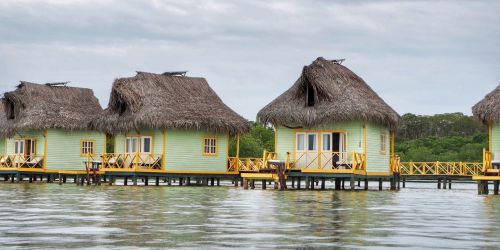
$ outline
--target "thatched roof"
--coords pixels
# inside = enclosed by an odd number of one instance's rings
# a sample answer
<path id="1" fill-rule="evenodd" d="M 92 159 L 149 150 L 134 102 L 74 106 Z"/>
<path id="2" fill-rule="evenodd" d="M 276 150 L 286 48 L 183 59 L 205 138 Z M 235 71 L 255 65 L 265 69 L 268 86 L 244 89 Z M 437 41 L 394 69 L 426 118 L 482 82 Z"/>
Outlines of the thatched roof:
<path id="1" fill-rule="evenodd" d="M 475 118 L 484 124 L 487 124 L 491 122 L 496 123 L 500 123 L 500 84 L 491 92 L 485 96 L 485 98 L 473 106 L 472 111 Z"/>
<path id="2" fill-rule="evenodd" d="M 214 132 L 222 132 L 232 134 L 247 132 L 249 128 L 249 122 L 236 113 L 223 103 L 204 78 L 190 77 L 168 74 L 157 74 L 138 71 L 136 76 L 116 79 L 113 85 L 108 107 L 101 116 L 97 118 L 91 123 L 92 127 L 112 134 L 121 133 L 143 129 L 165 129 L 169 128 L 203 130 Z"/>
<path id="3" fill-rule="evenodd" d="M 344 121 L 359 120 L 364 120 L 389 126 L 394 129 L 399 121 L 399 115 L 389 106 L 358 76 L 346 67 L 336 62 L 330 61 L 320 57 L 310 65 L 303 68 L 301 75 L 292 87 L 259 111 L 257 119 L 260 123 L 296 127 L 311 128 L 320 125 Z"/>
<path id="4" fill-rule="evenodd" d="M 7 137 L 13 136 L 17 132 L 29 130 L 40 130 L 52 128 L 58 128 L 72 130 L 81 130 L 88 129 L 88 123 L 103 110 L 91 89 L 62 86 L 50 86 L 43 84 L 39 84 L 22 81 L 14 91 L 6 92 L 2 101 L 2 118 L 6 124 L 0 128 L 0 136 Z"/>

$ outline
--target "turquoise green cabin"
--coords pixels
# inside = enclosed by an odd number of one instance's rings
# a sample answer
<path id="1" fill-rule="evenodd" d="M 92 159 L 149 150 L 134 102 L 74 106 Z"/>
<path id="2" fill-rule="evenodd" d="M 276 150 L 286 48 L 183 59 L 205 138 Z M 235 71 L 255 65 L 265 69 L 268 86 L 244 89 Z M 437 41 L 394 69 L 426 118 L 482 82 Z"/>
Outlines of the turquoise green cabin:
<path id="1" fill-rule="evenodd" d="M 104 161 L 103 166 L 106 171 L 129 171 L 152 172 L 224 174 L 228 171 L 228 145 L 229 137 L 249 130 L 248 122 L 224 104 L 208 84 L 204 78 L 185 76 L 185 72 L 169 72 L 161 74 L 138 72 L 136 76 L 118 79 L 114 81 L 108 107 L 103 114 L 91 122 L 91 127 L 96 129 L 105 131 L 114 136 L 114 153 L 109 152 L 103 157 Z"/>
<path id="2" fill-rule="evenodd" d="M 78 88 L 55 84 L 39 84 L 22 82 L 15 91 L 5 93 L 2 101 L 4 109 L 2 120 L 3 128 L 1 132 L 3 137 L 0 148 L 0 169 L 34 169 L 38 171 L 53 170 L 85 170 L 84 162 L 90 159 L 98 160 L 101 154 L 105 153 L 106 137 L 105 133 L 89 130 L 88 124 L 92 118 L 103 111 L 91 89 Z"/>
<path id="3" fill-rule="evenodd" d="M 305 66 L 300 77 L 293 86 L 262 109 L 257 116 L 257 120 L 264 125 L 271 124 L 275 130 L 275 150 L 278 160 L 290 163 L 292 169 L 308 172 L 354 173 L 379 175 L 392 174 L 391 159 L 394 155 L 393 148 L 393 135 L 400 116 L 380 98 L 362 79 L 347 68 L 341 65 L 341 61 L 329 60 L 319 58 L 310 65 Z"/>

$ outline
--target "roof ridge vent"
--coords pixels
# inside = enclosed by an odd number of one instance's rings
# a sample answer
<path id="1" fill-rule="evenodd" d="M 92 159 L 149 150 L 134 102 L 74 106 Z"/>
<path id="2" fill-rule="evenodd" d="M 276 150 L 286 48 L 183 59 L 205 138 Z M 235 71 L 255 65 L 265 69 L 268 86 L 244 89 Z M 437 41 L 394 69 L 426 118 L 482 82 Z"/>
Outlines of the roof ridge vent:
<path id="1" fill-rule="evenodd" d="M 71 82 L 69 81 L 65 81 L 67 82 L 53 82 L 45 83 L 46 86 L 52 87 L 65 86 L 69 83 Z"/>
<path id="2" fill-rule="evenodd" d="M 336 64 L 340 65 L 347 59 L 344 58 L 342 59 L 337 59 L 329 60 L 332 62 Z"/>
<path id="3" fill-rule="evenodd" d="M 162 74 L 162 75 L 169 76 L 186 76 L 186 75 L 188 71 L 168 71 L 163 73 Z"/>

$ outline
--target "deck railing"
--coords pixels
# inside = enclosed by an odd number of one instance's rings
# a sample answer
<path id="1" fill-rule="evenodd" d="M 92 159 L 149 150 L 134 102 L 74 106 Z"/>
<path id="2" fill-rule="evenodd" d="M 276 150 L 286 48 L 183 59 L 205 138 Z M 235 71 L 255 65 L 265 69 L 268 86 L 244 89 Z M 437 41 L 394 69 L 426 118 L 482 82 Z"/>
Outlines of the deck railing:
<path id="1" fill-rule="evenodd" d="M 400 167 L 401 165 L 401 175 L 443 175 L 466 176 L 471 176 L 481 174 L 483 169 L 483 165 L 479 162 L 438 162 L 401 162 Z"/>
<path id="2" fill-rule="evenodd" d="M 0 156 L 0 168 L 3 169 L 16 169 L 23 168 L 42 169 L 43 167 L 43 159 L 44 157 L 40 155 L 33 155 L 27 156 L 19 154 L 11 154 L 13 155 L 8 155 Z"/>
<path id="3" fill-rule="evenodd" d="M 228 161 L 227 172 L 257 172 L 261 169 L 266 167 L 269 160 L 274 160 L 277 158 L 277 154 L 274 152 L 270 152 L 264 151 L 262 158 L 244 158 L 232 157 L 228 157 Z"/>
<path id="4" fill-rule="evenodd" d="M 485 173 L 489 170 L 488 169 L 492 168 L 492 153 L 489 151 L 485 149 L 483 149 L 483 170 L 482 168 L 483 173 Z"/>
<path id="5" fill-rule="evenodd" d="M 401 173 L 401 161 L 399 156 L 397 155 L 391 155 L 390 160 L 390 171 L 393 173 Z"/>
<path id="6" fill-rule="evenodd" d="M 117 154 L 113 153 L 101 154 L 101 160 L 102 164 L 101 168 L 104 170 L 122 170 L 126 171 L 145 170 L 162 170 L 162 155 L 160 154 L 135 153 L 131 154 L 126 154 L 119 153 Z"/>

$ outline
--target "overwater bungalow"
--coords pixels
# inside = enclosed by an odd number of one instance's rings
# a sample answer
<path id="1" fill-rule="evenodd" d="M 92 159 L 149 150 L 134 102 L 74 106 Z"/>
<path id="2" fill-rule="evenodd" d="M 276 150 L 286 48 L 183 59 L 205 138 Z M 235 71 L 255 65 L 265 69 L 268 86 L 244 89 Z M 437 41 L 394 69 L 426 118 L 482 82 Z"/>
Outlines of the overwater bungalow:
<path id="1" fill-rule="evenodd" d="M 488 148 L 483 150 L 483 172 L 487 175 L 496 175 L 498 176 L 497 180 L 500 180 L 499 172 L 500 164 L 500 85 L 487 95 L 483 99 L 473 106 L 472 111 L 475 118 L 486 126 L 488 127 L 489 140 L 488 141 Z"/>
<path id="2" fill-rule="evenodd" d="M 105 152 L 105 134 L 100 132 L 92 131 L 87 128 L 90 120 L 100 113 L 102 109 L 92 90 L 84 88 L 68 87 L 65 83 L 39 84 L 22 81 L 14 91 L 4 93 L 0 115 L 0 135 L 2 143 L 0 147 L 0 171 L 9 171 L 43 172 L 51 170 L 85 170 L 84 162 L 89 156 L 98 155 Z"/>
<path id="3" fill-rule="evenodd" d="M 204 78 L 185 76 L 185 72 L 168 72 L 161 74 L 138 72 L 135 76 L 116 79 L 113 85 L 108 106 L 103 113 L 91 123 L 92 128 L 103 131 L 114 136 L 114 152 L 102 155 L 102 168 L 107 172 L 130 172 L 223 174 L 227 173 L 228 146 L 230 136 L 249 131 L 249 125 L 247 121 L 224 104 Z"/>
<path id="4" fill-rule="evenodd" d="M 311 64 L 304 67 L 297 81 L 285 92 L 259 111 L 256 119 L 263 124 L 272 124 L 275 130 L 275 149 L 278 160 L 286 161 L 292 169 L 305 173 L 324 173 L 357 174 L 379 176 L 392 176 L 391 158 L 394 154 L 393 147 L 394 131 L 400 118 L 396 112 L 366 84 L 363 79 L 341 64 L 343 60 L 327 60 L 320 57 Z"/>

